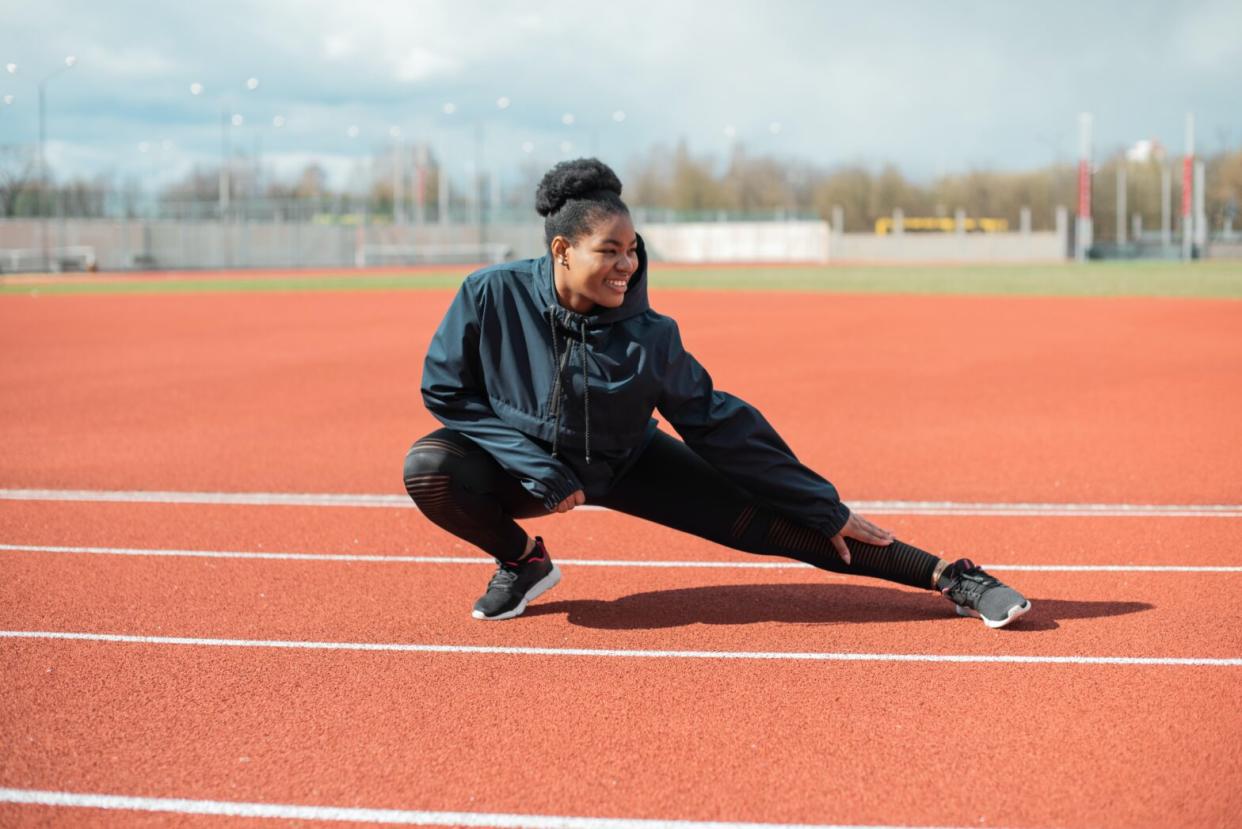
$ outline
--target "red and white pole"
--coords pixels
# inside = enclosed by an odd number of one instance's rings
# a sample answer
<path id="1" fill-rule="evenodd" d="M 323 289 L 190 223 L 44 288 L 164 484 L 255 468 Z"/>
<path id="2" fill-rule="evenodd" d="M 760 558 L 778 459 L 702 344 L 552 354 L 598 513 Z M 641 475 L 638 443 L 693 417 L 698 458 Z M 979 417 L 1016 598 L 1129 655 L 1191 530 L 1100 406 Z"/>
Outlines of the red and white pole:
<path id="1" fill-rule="evenodd" d="M 1193 254 L 1193 190 L 1194 168 L 1194 116 L 1191 112 L 1186 115 L 1185 136 L 1185 151 L 1183 161 L 1182 186 L 1182 251 L 1183 259 L 1189 261 Z"/>
<path id="2" fill-rule="evenodd" d="M 1075 232 L 1075 258 L 1081 262 L 1086 260 L 1088 251 L 1092 244 L 1093 227 L 1092 220 L 1091 151 L 1092 117 L 1090 113 L 1081 113 L 1080 118 L 1080 156 L 1078 172 L 1078 205 Z"/>

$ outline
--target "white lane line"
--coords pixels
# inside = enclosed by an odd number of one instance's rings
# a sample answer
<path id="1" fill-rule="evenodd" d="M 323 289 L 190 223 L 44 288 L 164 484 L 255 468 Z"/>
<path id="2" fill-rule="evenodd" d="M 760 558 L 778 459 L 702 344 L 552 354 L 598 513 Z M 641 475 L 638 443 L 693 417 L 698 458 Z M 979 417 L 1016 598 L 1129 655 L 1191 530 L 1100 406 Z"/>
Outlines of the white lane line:
<path id="1" fill-rule="evenodd" d="M 367 643 L 232 639 L 155 636 L 49 631 L 26 631 L 0 630 L 0 639 L 70 640 L 112 643 L 287 649 L 476 654 L 503 655 L 689 659 L 768 660 L 844 662 L 907 662 L 1049 664 L 1225 667 L 1242 667 L 1242 658 L 1185 658 L 1163 657 L 1001 655 L 981 654 L 919 654 L 844 652 L 778 652 L 605 649 L 419 644 L 415 643 Z"/>
<path id="2" fill-rule="evenodd" d="M 274 560 L 414 564 L 457 564 L 494 566 L 494 560 L 482 554 L 475 556 L 429 556 L 194 550 L 174 549 L 0 544 L 0 552 L 32 552 L 77 555 L 108 555 L 150 557 L 173 557 L 254 560 Z M 608 567 L 740 569 L 817 569 L 810 565 L 799 562 L 587 559 L 557 558 L 557 565 Z M 1143 572 L 1166 573 L 1242 573 L 1242 566 L 1148 565 L 1061 565 L 991 564 L 981 564 L 985 569 L 999 571 L 1053 572 Z"/>
<path id="3" fill-rule="evenodd" d="M 849 502 L 851 507 L 861 512 L 880 515 L 1090 517 L 1211 517 L 1242 518 L 1242 504 L 1195 504 L 1165 505 L 1147 504 L 960 502 L 942 501 L 858 500 Z M 414 505 L 406 495 L 381 494 L 143 491 L 78 490 L 59 489 L 0 489 L 0 500 L 68 501 L 179 504 L 391 508 L 408 508 Z M 586 504 L 577 510 L 602 510 L 602 507 Z"/>
<path id="4" fill-rule="evenodd" d="M 37 805 L 254 818 L 365 822 L 384 824 L 427 825 L 544 829 L 657 829 L 662 826 L 677 829 L 900 829 L 876 825 L 760 823 L 655 819 L 607 818 L 475 812 L 460 812 L 326 806 L 172 798 L 159 798 L 22 789 L 0 788 L 0 802 Z"/>

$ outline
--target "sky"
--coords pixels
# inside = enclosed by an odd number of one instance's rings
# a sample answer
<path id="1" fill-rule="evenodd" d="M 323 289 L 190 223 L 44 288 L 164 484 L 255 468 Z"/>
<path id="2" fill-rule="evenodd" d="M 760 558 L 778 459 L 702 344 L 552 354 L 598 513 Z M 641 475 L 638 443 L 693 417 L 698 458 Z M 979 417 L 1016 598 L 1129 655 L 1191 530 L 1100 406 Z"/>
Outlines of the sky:
<path id="1" fill-rule="evenodd" d="M 895 164 L 917 180 L 978 168 L 1023 169 L 1076 159 L 1079 150 L 1079 113 L 1092 112 L 1096 156 L 1152 138 L 1181 155 L 1186 113 L 1194 112 L 1199 153 L 1242 146 L 1242 1 L 1118 2 L 836 2 L 832 0 L 635 0 L 623 3 L 384 0 L 283 0 L 162 3 L 121 0 L 0 0 L 0 145 L 34 145 L 38 134 L 37 87 L 47 77 L 47 156 L 57 178 L 105 174 L 155 183 L 183 176 L 196 165 L 218 165 L 223 140 L 260 158 L 276 174 L 289 176 L 313 159 L 324 165 L 337 187 L 359 172 L 360 159 L 400 142 L 429 142 L 452 175 L 466 176 L 478 165 L 511 179 L 523 165 L 545 167 L 564 158 L 596 154 L 623 173 L 629 160 L 655 146 L 686 141 L 692 153 L 722 161 L 737 144 L 750 153 L 800 159 L 821 166 Z"/>

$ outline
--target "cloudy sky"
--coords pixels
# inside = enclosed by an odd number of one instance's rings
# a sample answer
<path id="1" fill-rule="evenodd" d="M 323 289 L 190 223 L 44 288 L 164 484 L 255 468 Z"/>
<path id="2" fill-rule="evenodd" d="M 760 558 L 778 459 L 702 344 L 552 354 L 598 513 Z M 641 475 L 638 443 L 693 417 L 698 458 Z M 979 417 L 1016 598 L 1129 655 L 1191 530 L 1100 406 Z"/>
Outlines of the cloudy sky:
<path id="1" fill-rule="evenodd" d="M 655 144 L 687 140 L 693 152 L 723 158 L 733 141 L 753 152 L 794 156 L 823 165 L 895 162 L 917 178 L 978 167 L 1024 168 L 1077 156 L 1079 112 L 1093 112 L 1097 153 L 1155 137 L 1180 154 L 1185 113 L 1195 111 L 1200 151 L 1242 145 L 1242 4 L 1236 0 L 1192 2 L 891 2 L 879 4 L 823 0 L 632 0 L 623 3 L 384 0 L 283 0 L 162 3 L 115 0 L 1 0 L 0 65 L 16 63 L 16 74 L 0 69 L 0 133 L 0 145 L 30 144 L 37 139 L 37 84 L 74 55 L 77 64 L 48 81 L 48 156 L 58 176 L 102 173 L 169 178 L 221 158 L 221 114 L 242 116 L 227 138 L 283 173 L 318 158 L 339 183 L 364 155 L 391 143 L 393 127 L 408 141 L 430 141 L 462 175 L 480 154 L 485 167 L 505 170 L 593 153 L 625 170 L 626 160 Z"/>

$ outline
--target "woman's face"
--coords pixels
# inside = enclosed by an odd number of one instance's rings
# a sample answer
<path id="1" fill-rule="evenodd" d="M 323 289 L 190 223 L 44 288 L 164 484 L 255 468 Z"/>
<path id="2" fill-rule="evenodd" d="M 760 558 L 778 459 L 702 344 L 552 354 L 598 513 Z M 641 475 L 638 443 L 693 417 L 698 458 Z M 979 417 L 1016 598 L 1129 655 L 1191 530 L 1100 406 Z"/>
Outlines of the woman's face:
<path id="1" fill-rule="evenodd" d="M 630 280 L 638 268 L 637 237 L 630 217 L 625 214 L 603 216 L 590 231 L 571 244 L 560 235 L 553 240 L 552 245 L 556 290 L 562 305 L 578 313 L 588 313 L 596 304 L 612 308 L 622 305 Z"/>

